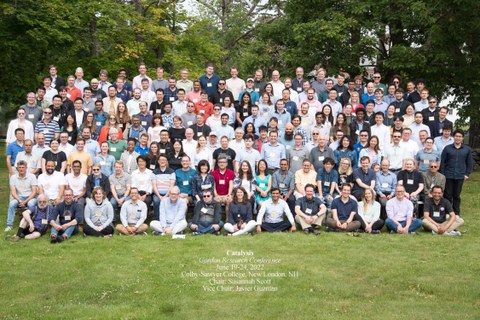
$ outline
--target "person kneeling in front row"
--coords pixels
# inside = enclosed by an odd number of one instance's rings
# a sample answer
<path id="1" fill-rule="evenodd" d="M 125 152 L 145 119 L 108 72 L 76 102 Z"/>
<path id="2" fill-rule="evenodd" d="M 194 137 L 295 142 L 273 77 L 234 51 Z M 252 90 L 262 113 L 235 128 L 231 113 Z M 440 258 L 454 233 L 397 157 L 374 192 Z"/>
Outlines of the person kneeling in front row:
<path id="1" fill-rule="evenodd" d="M 388 230 L 392 233 L 401 233 L 399 234 L 415 233 L 416 230 L 422 226 L 422 220 L 413 218 L 413 212 L 414 208 L 412 202 L 405 197 L 405 188 L 401 185 L 397 185 L 395 189 L 395 197 L 391 199 L 387 202 L 386 208 L 387 216 L 386 225 Z"/>
<path id="2" fill-rule="evenodd" d="M 454 236 L 459 236 L 461 235 L 460 231 L 454 231 L 459 227 L 464 224 L 464 220 L 460 216 L 456 215 L 451 204 L 447 199 L 443 198 L 443 188 L 437 185 L 432 187 L 432 198 L 427 198 L 425 202 L 423 225 L 426 230 L 432 231 L 432 234 L 436 234 Z M 450 215 L 450 219 L 447 219 L 447 215 Z"/>
<path id="3" fill-rule="evenodd" d="M 234 194 L 232 202 L 230 202 L 229 207 L 227 221 L 229 221 L 225 224 L 224 229 L 230 234 L 228 235 L 237 236 L 247 234 L 254 229 L 256 225 L 256 221 L 252 217 L 252 206 L 248 198 L 247 191 L 241 186 L 234 190 Z"/>
<path id="4" fill-rule="evenodd" d="M 81 216 L 82 216 L 81 211 L 82 209 L 78 203 L 74 202 L 73 190 L 67 188 L 64 192 L 64 201 L 58 204 L 54 209 L 52 217 L 50 217 L 49 223 L 51 226 L 51 230 L 50 243 L 58 243 L 68 239 L 74 234 L 77 233 L 78 229 L 77 224 L 82 223 Z"/>
<path id="5" fill-rule="evenodd" d="M 169 191 L 169 196 L 162 199 L 159 210 L 159 220 L 155 220 L 151 221 L 150 226 L 153 230 L 153 235 L 174 235 L 183 231 L 187 226 L 186 218 L 187 204 L 187 200 L 180 198 L 180 190 L 178 186 L 173 186 Z"/>
<path id="6" fill-rule="evenodd" d="M 38 202 L 37 206 L 30 207 L 26 210 L 21 213 L 23 217 L 20 222 L 17 234 L 9 239 L 15 242 L 20 240 L 23 235 L 26 240 L 31 240 L 39 238 L 46 233 L 48 226 L 49 217 L 53 215 L 53 207 L 47 204 L 48 202 L 48 197 L 45 195 L 40 195 L 37 200 Z"/>
<path id="7" fill-rule="evenodd" d="M 261 233 L 263 230 L 269 232 L 277 232 L 290 230 L 292 232 L 296 231 L 296 228 L 293 216 L 286 201 L 280 199 L 280 190 L 277 188 L 273 188 L 271 192 L 271 198 L 263 202 L 257 217 L 257 233 Z M 286 215 L 288 221 L 283 220 Z M 265 216 L 265 221 L 262 220 Z"/>
<path id="8" fill-rule="evenodd" d="M 133 235 L 146 235 L 146 231 L 148 228 L 147 224 L 144 223 L 147 217 L 147 207 L 145 203 L 139 199 L 139 193 L 138 189 L 134 187 L 130 189 L 130 199 L 124 202 L 121 208 L 120 217 L 121 224 L 116 224 L 116 229 L 120 234 L 132 236 Z"/>
<path id="9" fill-rule="evenodd" d="M 194 215 L 190 227 L 193 235 L 204 234 L 215 234 L 219 235 L 224 223 L 221 220 L 221 204 L 213 199 L 212 190 L 211 189 L 203 191 L 203 199 L 197 202 L 194 209 Z"/>
<path id="10" fill-rule="evenodd" d="M 343 184 L 341 190 L 341 196 L 334 199 L 331 206 L 332 212 L 332 217 L 327 218 L 326 223 L 327 227 L 327 231 L 354 231 L 360 228 L 361 224 L 360 222 L 356 220 L 357 216 L 358 209 L 358 205 L 356 201 L 350 197 L 352 187 L 348 184 Z"/>
<path id="11" fill-rule="evenodd" d="M 305 234 L 312 233 L 316 235 L 320 235 L 320 231 L 316 229 L 321 226 L 326 214 L 327 209 L 323 201 L 318 198 L 319 197 L 314 197 L 315 193 L 315 188 L 313 184 L 307 184 L 305 187 L 305 196 L 300 198 L 296 200 L 295 211 L 296 215 L 294 220 L 301 225 L 301 227 Z"/>
<path id="12" fill-rule="evenodd" d="M 92 194 L 92 199 L 88 199 L 84 212 L 85 227 L 84 231 L 85 235 L 108 238 L 113 237 L 114 229 L 112 223 L 114 215 L 113 207 L 106 197 L 104 190 L 100 187 L 94 187 Z"/>

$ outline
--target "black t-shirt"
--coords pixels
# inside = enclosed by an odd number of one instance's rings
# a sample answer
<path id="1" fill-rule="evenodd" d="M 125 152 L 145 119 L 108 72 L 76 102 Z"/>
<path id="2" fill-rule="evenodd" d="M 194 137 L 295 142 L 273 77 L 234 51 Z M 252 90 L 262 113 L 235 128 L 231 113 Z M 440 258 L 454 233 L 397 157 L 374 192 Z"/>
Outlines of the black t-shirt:
<path id="1" fill-rule="evenodd" d="M 243 105 L 239 105 L 235 107 L 236 113 L 238 113 L 240 114 L 240 118 L 243 122 L 245 118 L 246 118 L 252 114 L 251 111 L 251 107 L 247 107 L 246 109 Z"/>
<path id="2" fill-rule="evenodd" d="M 437 223 L 442 223 L 446 221 L 447 217 L 446 217 L 449 213 L 453 211 L 453 210 L 452 206 L 450 202 L 444 198 L 442 198 L 437 206 L 432 198 L 427 198 L 424 205 L 424 212 L 428 212 L 431 219 L 435 221 Z"/>
<path id="3" fill-rule="evenodd" d="M 225 156 L 227 159 L 227 168 L 233 171 L 234 170 L 233 163 L 234 160 L 236 156 L 236 152 L 233 149 L 229 148 L 225 150 L 221 148 L 219 148 L 214 151 L 212 156 L 216 161 L 215 168 L 213 169 L 218 169 L 218 158 L 221 156 Z"/>
<path id="4" fill-rule="evenodd" d="M 407 170 L 403 170 L 398 173 L 397 177 L 397 181 L 403 181 L 403 185 L 407 193 L 411 193 L 417 190 L 420 183 L 424 183 L 424 180 L 422 174 L 416 170 L 412 172 L 408 172 Z"/>
<path id="5" fill-rule="evenodd" d="M 67 160 L 66 154 L 62 151 L 60 151 L 57 153 L 56 154 L 51 151 L 52 150 L 48 150 L 43 153 L 42 159 L 45 159 L 45 161 L 55 161 L 55 171 L 60 171 L 62 166 L 62 163 Z"/>
<path id="6" fill-rule="evenodd" d="M 170 127 L 168 131 L 169 131 L 170 138 L 172 142 L 176 140 L 177 140 L 181 141 L 186 138 L 185 135 L 186 128 L 178 128 Z"/>

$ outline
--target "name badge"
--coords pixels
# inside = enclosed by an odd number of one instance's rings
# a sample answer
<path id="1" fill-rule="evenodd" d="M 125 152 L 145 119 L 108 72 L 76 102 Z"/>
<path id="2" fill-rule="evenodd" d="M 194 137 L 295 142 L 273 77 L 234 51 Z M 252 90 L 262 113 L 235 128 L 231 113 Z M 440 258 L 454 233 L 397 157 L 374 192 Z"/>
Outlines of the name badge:
<path id="1" fill-rule="evenodd" d="M 142 121 L 141 124 L 143 126 L 147 126 L 147 122 L 146 121 Z"/>
<path id="2" fill-rule="evenodd" d="M 183 181 L 182 185 L 184 186 L 188 186 L 189 185 L 189 181 Z"/>
<path id="3" fill-rule="evenodd" d="M 270 158 L 275 158 L 276 157 L 275 153 L 270 153 L 269 157 L 270 155 Z"/>
<path id="4" fill-rule="evenodd" d="M 423 162 L 425 164 L 429 164 L 430 162 L 430 160 L 426 159 L 424 159 Z"/>
<path id="5" fill-rule="evenodd" d="M 319 156 L 318 159 L 319 161 L 323 161 L 324 160 L 324 156 Z"/>
<path id="6" fill-rule="evenodd" d="M 69 215 L 67 216 L 66 216 L 63 218 L 67 221 L 71 221 L 71 216 Z"/>
<path id="7" fill-rule="evenodd" d="M 305 213 L 310 215 L 312 213 L 312 209 L 308 208 L 305 210 Z"/>
<path id="8" fill-rule="evenodd" d="M 148 167 L 152 170 L 154 170 L 156 166 L 154 165 L 156 164 L 152 164 Z"/>
<path id="9" fill-rule="evenodd" d="M 212 83 L 207 83 L 207 87 L 212 87 Z"/>
<path id="10" fill-rule="evenodd" d="M 293 156 L 292 160 L 294 161 L 298 161 L 299 159 L 299 157 L 297 156 Z"/>
<path id="11" fill-rule="evenodd" d="M 100 164 L 102 166 L 106 165 L 106 162 L 105 161 L 101 161 Z"/>
<path id="12" fill-rule="evenodd" d="M 202 190 L 210 189 L 212 186 L 211 184 L 204 184 L 206 185 L 202 185 Z"/>
<path id="13" fill-rule="evenodd" d="M 258 92 L 259 92 L 259 88 L 255 88 L 255 91 Z"/>
<path id="14" fill-rule="evenodd" d="M 388 183 L 383 183 L 382 182 L 381 187 L 385 189 L 386 188 L 388 188 Z"/>
<path id="15" fill-rule="evenodd" d="M 136 213 L 131 213 L 130 215 L 130 219 L 136 219 L 137 218 Z"/>
<path id="16" fill-rule="evenodd" d="M 96 126 L 101 126 L 101 122 L 96 122 Z"/>
<path id="17" fill-rule="evenodd" d="M 281 188 L 285 188 L 286 184 L 285 186 L 285 183 L 279 183 L 279 187 Z"/>
<path id="18" fill-rule="evenodd" d="M 260 188 L 264 188 L 266 186 L 265 183 L 260 183 L 259 186 Z"/>
<path id="19" fill-rule="evenodd" d="M 221 98 L 219 99 L 220 103 L 223 103 L 223 98 Z"/>
<path id="20" fill-rule="evenodd" d="M 199 102 L 198 101 L 198 100 L 199 99 L 195 98 L 191 100 L 195 103 Z"/>
<path id="21" fill-rule="evenodd" d="M 41 223 L 45 225 L 46 223 L 47 225 L 47 219 L 43 219 L 42 218 Z"/>
<path id="22" fill-rule="evenodd" d="M 121 123 L 117 125 L 121 128 L 123 128 L 123 124 Z"/>
<path id="23" fill-rule="evenodd" d="M 302 90 L 302 88 L 301 87 L 297 87 L 297 92 L 301 92 Z"/>
<path id="24" fill-rule="evenodd" d="M 245 117 L 248 117 L 248 112 L 243 112 L 243 116 Z"/>
<path id="25" fill-rule="evenodd" d="M 289 146 L 288 144 L 286 147 L 287 150 L 290 150 L 291 148 L 290 144 Z"/>
<path id="26" fill-rule="evenodd" d="M 71 98 L 71 94 L 67 93 L 67 95 L 66 95 L 69 100 Z"/>
<path id="27" fill-rule="evenodd" d="M 201 114 L 205 114 L 205 110 L 200 110 L 199 113 Z"/>
<path id="28" fill-rule="evenodd" d="M 68 138 L 68 141 L 71 141 L 72 139 L 72 137 L 70 135 Z"/>
<path id="29" fill-rule="evenodd" d="M 197 137 L 199 137 L 203 135 L 203 133 L 201 132 L 197 132 Z"/>
<path id="30" fill-rule="evenodd" d="M 202 208 L 200 211 L 203 213 L 207 213 L 209 211 L 205 208 Z"/>
<path id="31" fill-rule="evenodd" d="M 400 111 L 400 108 L 396 108 L 395 111 L 397 113 L 401 112 Z"/>
<path id="32" fill-rule="evenodd" d="M 439 130 L 440 135 L 443 131 L 443 129 L 439 129 Z"/>
<path id="33" fill-rule="evenodd" d="M 111 147 L 110 151 L 112 152 L 116 152 L 117 150 L 117 148 L 115 147 Z"/>
<path id="34" fill-rule="evenodd" d="M 187 124 L 189 126 L 190 126 L 194 123 L 192 121 L 188 121 Z"/>
<path id="35" fill-rule="evenodd" d="M 44 134 L 48 134 L 49 133 L 49 129 L 44 129 L 43 132 Z"/>
<path id="36" fill-rule="evenodd" d="M 434 121 L 434 116 L 431 116 L 427 119 L 430 121 Z"/>
<path id="37" fill-rule="evenodd" d="M 281 125 L 283 124 L 283 121 L 282 120 L 278 120 L 278 124 Z"/>
<path id="38" fill-rule="evenodd" d="M 412 185 L 414 184 L 414 180 L 412 179 L 408 179 L 407 182 L 407 184 Z"/>
<path id="39" fill-rule="evenodd" d="M 355 133 L 357 136 L 359 134 L 359 130 L 356 130 Z"/>
<path id="40" fill-rule="evenodd" d="M 53 119 L 53 120 L 58 122 L 59 120 L 59 116 L 55 116 Z"/>
<path id="41" fill-rule="evenodd" d="M 169 101 L 172 102 L 173 102 L 175 98 L 173 97 L 169 97 Z"/>
<path id="42" fill-rule="evenodd" d="M 433 213 L 433 217 L 438 218 L 440 217 L 440 212 L 438 211 L 434 211 Z"/>
<path id="43" fill-rule="evenodd" d="M 119 190 L 123 187 L 120 185 L 115 185 L 115 189 L 118 190 Z"/>
<path id="44" fill-rule="evenodd" d="M 166 149 L 160 149 L 160 153 L 162 154 L 166 153 Z"/>
<path id="45" fill-rule="evenodd" d="M 329 187 L 330 186 L 330 182 L 329 181 L 325 181 L 324 184 L 324 186 Z"/>
<path id="46" fill-rule="evenodd" d="M 30 119 L 34 119 L 34 114 L 29 114 L 28 117 Z"/>
<path id="47" fill-rule="evenodd" d="M 101 217 L 102 216 L 102 212 L 100 211 L 96 211 L 95 214 L 96 217 Z"/>
<path id="48" fill-rule="evenodd" d="M 159 113 L 161 113 L 161 111 L 162 110 L 158 109 L 154 112 Z"/>
<path id="49" fill-rule="evenodd" d="M 219 180 L 219 184 L 221 185 L 225 185 L 225 180 L 221 179 L 223 180 Z"/>

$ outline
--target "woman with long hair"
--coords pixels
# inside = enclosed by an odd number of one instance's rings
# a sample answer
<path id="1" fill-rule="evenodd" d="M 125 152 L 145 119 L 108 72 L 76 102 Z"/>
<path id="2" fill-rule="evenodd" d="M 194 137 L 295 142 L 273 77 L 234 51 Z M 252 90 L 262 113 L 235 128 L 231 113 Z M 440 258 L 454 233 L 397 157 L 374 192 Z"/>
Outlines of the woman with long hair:
<path id="1" fill-rule="evenodd" d="M 84 212 L 85 227 L 84 231 L 85 235 L 108 238 L 112 237 L 114 232 L 114 228 L 112 223 L 114 218 L 114 211 L 110 202 L 107 198 L 104 190 L 100 187 L 95 187 L 92 192 L 91 199 L 87 199 L 87 201 Z"/>
<path id="2" fill-rule="evenodd" d="M 254 196 L 256 188 L 256 183 L 250 163 L 245 160 L 240 163 L 239 170 L 234 180 L 234 188 L 242 187 L 247 191 L 246 195 L 249 200 L 254 200 Z"/>
<path id="3" fill-rule="evenodd" d="M 150 143 L 155 142 L 159 142 L 160 140 L 160 132 L 164 130 L 168 130 L 163 126 L 163 122 L 162 117 L 159 113 L 157 113 L 153 115 L 151 126 L 149 127 L 147 132 L 149 140 Z"/>
<path id="4" fill-rule="evenodd" d="M 97 135 L 96 134 L 97 130 L 97 126 L 95 120 L 93 111 L 89 111 L 86 115 L 83 123 L 80 127 L 78 131 L 78 133 L 82 134 L 81 133 L 84 127 L 89 127 L 91 130 L 91 138 L 92 140 L 96 140 Z"/>
<path id="5" fill-rule="evenodd" d="M 262 158 L 258 163 L 256 172 L 254 176 L 256 184 L 256 202 L 259 207 L 262 203 L 270 198 L 270 191 L 272 187 L 272 176 L 267 173 L 268 167 L 267 162 Z"/>
<path id="6" fill-rule="evenodd" d="M 100 145 L 100 148 L 101 152 L 93 159 L 93 164 L 98 164 L 100 165 L 102 174 L 103 174 L 108 177 L 114 174 L 114 166 L 115 160 L 114 156 L 110 155 L 109 152 L 109 145 L 107 141 L 103 141 Z"/>
<path id="7" fill-rule="evenodd" d="M 334 120 L 331 106 L 329 104 L 325 104 L 327 105 L 324 105 L 322 111 L 324 115 L 323 116 L 323 123 L 330 129 L 334 124 Z"/>
<path id="8" fill-rule="evenodd" d="M 229 125 L 233 127 L 235 127 L 234 126 L 236 119 L 236 110 L 229 96 L 226 96 L 223 101 L 223 105 L 222 107 L 221 114 L 225 114 L 224 113 L 229 115 L 228 124 Z"/>
<path id="9" fill-rule="evenodd" d="M 101 144 L 102 142 L 110 140 L 109 135 L 109 133 L 110 129 L 115 128 L 118 130 L 118 139 L 121 140 L 123 139 L 123 132 L 119 125 L 117 117 L 114 115 L 109 115 L 106 124 L 101 128 L 100 133 L 98 139 L 98 143 Z"/>
<path id="10" fill-rule="evenodd" d="M 66 117 L 64 127 L 60 130 L 63 132 L 67 132 L 69 137 L 68 141 L 71 145 L 75 145 L 77 140 L 78 134 L 76 119 L 72 114 L 68 114 Z"/>
<path id="11" fill-rule="evenodd" d="M 375 201 L 375 192 L 370 188 L 366 188 L 362 196 L 362 201 L 358 203 L 358 214 L 360 217 L 361 228 L 360 229 L 365 231 L 366 233 L 379 234 L 385 222 L 380 218 L 381 210 L 381 204 Z"/>
<path id="12" fill-rule="evenodd" d="M 203 198 L 203 191 L 208 190 L 214 190 L 215 185 L 215 181 L 213 176 L 209 173 L 210 169 L 210 163 L 206 160 L 201 160 L 197 166 L 197 174 L 194 176 L 192 184 L 192 193 L 193 199 L 195 203 L 199 201 Z"/>
<path id="13" fill-rule="evenodd" d="M 244 133 L 244 137 L 248 134 L 249 134 L 253 135 L 255 140 L 259 138 L 257 134 L 255 132 L 255 127 L 253 123 L 254 122 L 250 122 L 245 126 Z"/>
<path id="14" fill-rule="evenodd" d="M 409 104 L 406 108 L 406 113 L 407 114 L 403 115 L 404 122 L 403 120 L 403 127 L 406 128 L 413 124 L 415 119 L 415 114 L 414 116 L 415 111 L 414 106 L 411 104 Z"/>
<path id="15" fill-rule="evenodd" d="M 383 152 L 380 149 L 379 145 L 379 141 L 378 136 L 374 135 L 369 138 L 369 139 L 367 143 L 367 146 L 360 151 L 358 162 L 358 168 L 360 165 L 360 159 L 365 156 L 368 156 L 370 159 L 370 163 L 372 164 L 376 164 L 374 163 L 380 164 L 382 160 L 383 156 Z"/>
<path id="16" fill-rule="evenodd" d="M 344 184 L 349 184 L 352 188 L 354 183 L 353 176 L 353 171 L 351 163 L 351 160 L 348 158 L 342 158 L 339 163 L 338 171 L 339 179 L 339 180 L 336 186 L 336 190 L 338 194 L 341 194 L 341 189 Z"/>
<path id="17" fill-rule="evenodd" d="M 173 143 L 173 147 L 169 155 L 167 155 L 169 160 L 169 167 L 174 170 L 176 170 L 182 168 L 181 161 L 183 156 L 187 154 L 183 151 L 183 146 L 182 141 L 178 140 L 174 140 Z"/>
<path id="18" fill-rule="evenodd" d="M 340 130 L 343 132 L 343 136 L 350 136 L 350 130 L 346 117 L 344 113 L 339 113 L 336 118 L 335 124 L 334 124 L 330 130 L 330 135 L 331 137 L 335 137 L 337 131 Z"/>
<path id="19" fill-rule="evenodd" d="M 354 150 L 351 138 L 348 136 L 344 136 L 340 139 L 338 147 L 334 152 L 334 156 L 336 161 L 336 165 L 337 169 L 339 168 L 341 161 L 342 158 L 347 158 L 351 161 L 350 162 L 354 164 L 353 169 L 357 168 L 356 167 L 357 162 L 357 158 L 355 150 Z"/>
<path id="20" fill-rule="evenodd" d="M 198 137 L 196 150 L 193 156 L 192 162 L 193 166 L 197 167 L 199 162 L 202 160 L 207 160 L 211 168 L 212 166 L 213 168 L 213 153 L 210 149 L 206 147 L 207 142 L 205 136 L 201 135 L 202 136 Z"/>
<path id="21" fill-rule="evenodd" d="M 233 200 L 229 203 L 227 223 L 223 226 L 228 235 L 237 236 L 247 234 L 253 230 L 256 226 L 256 222 L 253 218 L 252 207 L 248 200 L 247 193 L 245 189 L 241 186 L 233 190 Z"/>
<path id="22" fill-rule="evenodd" d="M 358 92 L 354 91 L 355 92 L 352 92 L 350 96 L 350 101 L 348 102 L 352 105 L 354 113 L 359 108 L 364 108 L 364 106 L 361 102 L 360 99 L 360 95 Z"/>
<path id="23" fill-rule="evenodd" d="M 240 101 L 238 106 L 236 109 L 236 117 L 237 123 L 240 127 L 243 123 L 244 119 L 251 115 L 252 114 L 251 112 L 252 102 L 250 94 L 247 92 L 245 92 L 242 97 L 242 101 Z"/>
<path id="24" fill-rule="evenodd" d="M 269 116 L 274 110 L 274 105 L 270 99 L 270 95 L 266 92 L 263 92 L 260 101 L 258 105 L 259 107 L 259 114 L 267 121 L 269 120 Z"/>
<path id="25" fill-rule="evenodd" d="M 118 126 L 124 131 L 129 127 L 131 123 L 131 119 L 126 105 L 122 100 L 117 106 L 116 117 L 118 121 Z"/>
<path id="26" fill-rule="evenodd" d="M 385 125 L 389 127 L 392 127 L 394 123 L 395 113 L 395 105 L 391 104 L 387 107 L 387 108 L 385 112 L 385 117 L 383 123 Z"/>
<path id="27" fill-rule="evenodd" d="M 180 116 L 176 115 L 173 119 L 173 126 L 168 129 L 169 134 L 171 142 L 178 140 L 181 141 L 186 138 L 185 137 L 185 133 L 186 129 L 182 125 L 182 119 Z"/>
<path id="28" fill-rule="evenodd" d="M 146 156 L 147 162 L 147 168 L 153 171 L 159 167 L 158 161 L 159 159 L 160 154 L 158 142 L 152 142 L 149 147 L 149 151 Z"/>
<path id="29" fill-rule="evenodd" d="M 264 92 L 268 94 L 271 102 L 272 102 L 273 105 L 275 105 L 277 100 L 276 96 L 274 94 L 274 89 L 272 84 L 270 83 L 268 83 L 265 85 Z"/>

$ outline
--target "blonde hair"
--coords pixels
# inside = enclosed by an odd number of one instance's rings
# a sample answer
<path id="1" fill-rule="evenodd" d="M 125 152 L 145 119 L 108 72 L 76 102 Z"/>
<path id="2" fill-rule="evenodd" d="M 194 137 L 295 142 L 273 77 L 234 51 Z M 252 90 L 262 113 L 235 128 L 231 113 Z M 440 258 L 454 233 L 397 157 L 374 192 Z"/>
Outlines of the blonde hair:
<path id="1" fill-rule="evenodd" d="M 351 175 L 353 171 L 351 163 L 351 160 L 348 158 L 346 157 L 341 159 L 338 167 L 338 173 L 344 173 L 348 175 Z M 342 172 L 341 169 L 341 163 L 344 161 L 348 161 L 349 165 L 349 167 L 346 172 Z"/>

